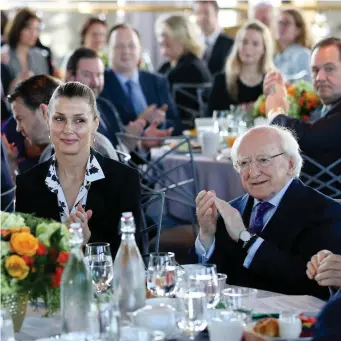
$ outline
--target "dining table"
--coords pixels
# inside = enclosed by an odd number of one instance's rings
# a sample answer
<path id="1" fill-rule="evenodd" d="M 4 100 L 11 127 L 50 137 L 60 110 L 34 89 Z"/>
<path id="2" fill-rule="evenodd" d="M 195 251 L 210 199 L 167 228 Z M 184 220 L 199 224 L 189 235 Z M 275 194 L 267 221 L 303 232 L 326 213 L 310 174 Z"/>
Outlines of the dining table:
<path id="1" fill-rule="evenodd" d="M 258 290 L 257 297 L 254 301 L 253 309 L 264 313 L 265 314 L 276 309 L 287 309 L 289 306 L 292 311 L 303 312 L 309 315 L 317 315 L 320 310 L 324 306 L 325 302 L 315 297 L 303 295 L 301 296 L 289 296 L 278 293 L 262 290 Z M 18 341 L 29 341 L 50 338 L 49 340 L 56 340 L 56 336 L 61 333 L 61 318 L 60 313 L 56 313 L 48 317 L 42 317 L 45 311 L 42 306 L 35 308 L 29 305 L 23 324 L 19 333 L 16 333 L 15 338 Z M 202 332 L 196 337 L 195 341 L 208 341 L 209 337 L 208 332 Z M 181 337 L 176 339 L 176 341 L 189 341 L 188 337 Z M 236 286 L 226 285 L 227 288 L 242 288 Z"/>

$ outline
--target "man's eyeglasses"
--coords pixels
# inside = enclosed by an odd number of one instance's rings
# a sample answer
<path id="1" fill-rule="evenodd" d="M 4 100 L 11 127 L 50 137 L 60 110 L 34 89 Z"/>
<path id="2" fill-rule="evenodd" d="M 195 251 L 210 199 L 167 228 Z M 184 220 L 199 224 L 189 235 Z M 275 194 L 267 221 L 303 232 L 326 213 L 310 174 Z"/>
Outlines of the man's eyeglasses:
<path id="1" fill-rule="evenodd" d="M 256 163 L 257 167 L 264 168 L 270 166 L 272 163 L 273 159 L 286 153 L 284 152 L 271 156 L 265 155 L 261 155 L 256 158 L 257 159 L 253 161 L 249 159 L 245 159 L 237 162 L 235 166 L 236 168 L 239 172 L 243 172 L 248 169 L 250 168 L 252 163 Z"/>

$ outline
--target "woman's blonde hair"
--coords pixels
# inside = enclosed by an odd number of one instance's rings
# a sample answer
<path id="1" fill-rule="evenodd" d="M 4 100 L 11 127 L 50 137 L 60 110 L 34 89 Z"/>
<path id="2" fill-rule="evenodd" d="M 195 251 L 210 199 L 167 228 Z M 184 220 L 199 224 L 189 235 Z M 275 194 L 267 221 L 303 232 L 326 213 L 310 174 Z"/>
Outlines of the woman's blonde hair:
<path id="1" fill-rule="evenodd" d="M 296 25 L 296 27 L 300 29 L 300 33 L 296 39 L 295 42 L 309 49 L 311 49 L 314 44 L 314 41 L 311 29 L 306 20 L 302 12 L 296 9 L 292 8 L 293 9 L 287 9 L 282 11 L 281 13 L 285 13 L 289 15 L 293 18 Z"/>
<path id="2" fill-rule="evenodd" d="M 238 101 L 238 94 L 237 81 L 241 72 L 242 66 L 242 62 L 239 55 L 239 47 L 244 35 L 247 30 L 253 30 L 257 31 L 262 34 L 262 39 L 264 47 L 264 51 L 263 55 L 260 60 L 259 65 L 259 72 L 265 75 L 266 73 L 275 68 L 273 61 L 273 55 L 274 51 L 273 46 L 273 39 L 271 34 L 268 28 L 264 24 L 257 20 L 254 20 L 243 25 L 237 32 L 236 39 L 231 52 L 226 62 L 225 71 L 226 76 L 227 88 L 229 95 L 234 101 Z"/>
<path id="3" fill-rule="evenodd" d="M 188 16 L 184 15 L 174 14 L 173 15 L 163 16 L 158 19 L 155 26 L 156 35 L 159 37 L 162 33 L 163 30 L 172 37 L 176 39 L 183 45 L 185 53 L 191 53 L 200 58 L 202 57 L 204 49 L 204 45 L 201 41 L 200 29 L 197 25 L 189 20 Z"/>

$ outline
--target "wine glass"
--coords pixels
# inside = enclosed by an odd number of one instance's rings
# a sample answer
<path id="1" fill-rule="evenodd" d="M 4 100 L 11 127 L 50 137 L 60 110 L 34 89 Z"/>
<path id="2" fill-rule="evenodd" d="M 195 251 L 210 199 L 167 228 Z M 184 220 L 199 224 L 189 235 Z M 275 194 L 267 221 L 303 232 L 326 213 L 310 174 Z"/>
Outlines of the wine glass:
<path id="1" fill-rule="evenodd" d="M 92 277 L 92 281 L 96 294 L 100 294 L 107 293 L 109 288 L 111 287 L 111 282 L 113 278 L 113 262 L 109 243 L 90 243 L 86 244 L 85 251 L 85 259 L 87 263 Z"/>
<path id="2" fill-rule="evenodd" d="M 202 331 L 207 327 L 207 303 L 205 293 L 201 292 L 193 291 L 192 292 L 190 288 L 184 292 L 176 296 L 178 297 L 181 309 L 181 317 L 178 323 L 178 327 L 182 330 L 184 334 L 192 340 L 194 340 L 197 334 Z"/>
<path id="3" fill-rule="evenodd" d="M 147 286 L 149 290 L 153 296 L 166 297 L 173 296 L 176 289 L 177 267 L 174 253 L 170 252 L 161 252 L 159 253 L 151 253 L 149 259 L 147 274 Z"/>
<path id="4" fill-rule="evenodd" d="M 198 292 L 202 292 L 206 295 L 207 303 L 207 308 L 213 308 L 219 303 L 220 297 L 220 291 L 218 281 L 218 277 L 216 267 L 216 265 L 212 264 L 207 264 L 193 271 L 189 277 L 188 284 L 190 290 Z"/>

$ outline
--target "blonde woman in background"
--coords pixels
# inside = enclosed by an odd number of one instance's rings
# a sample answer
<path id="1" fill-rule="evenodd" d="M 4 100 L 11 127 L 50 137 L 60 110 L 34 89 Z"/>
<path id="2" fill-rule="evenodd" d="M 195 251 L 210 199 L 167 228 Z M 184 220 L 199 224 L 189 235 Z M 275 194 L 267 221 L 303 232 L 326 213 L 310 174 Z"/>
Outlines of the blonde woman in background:
<path id="1" fill-rule="evenodd" d="M 200 29 L 196 24 L 191 22 L 187 16 L 181 15 L 170 15 L 159 19 L 156 24 L 156 33 L 160 47 L 161 54 L 169 60 L 160 67 L 158 71 L 166 76 L 168 80 L 171 89 L 175 83 L 182 83 L 193 84 L 210 82 L 212 77 L 208 68 L 204 61 L 201 60 L 204 49 L 200 36 Z M 185 129 L 193 127 L 193 118 L 184 108 L 196 111 L 198 110 L 198 103 L 187 96 L 180 94 L 176 94 L 175 101 L 179 109 L 181 119 Z M 195 89 L 188 89 L 187 91 L 196 95 Z"/>
<path id="2" fill-rule="evenodd" d="M 281 12 L 278 23 L 278 52 L 273 59 L 276 66 L 283 75 L 285 79 L 291 82 L 295 81 L 299 79 L 304 79 L 311 82 L 310 65 L 310 50 L 314 42 L 312 36 L 310 28 L 301 11 L 294 9 L 288 9 Z"/>
<path id="3" fill-rule="evenodd" d="M 231 105 L 237 105 L 244 104 L 248 106 L 252 104 L 263 92 L 263 80 L 266 73 L 274 68 L 273 59 L 273 41 L 269 29 L 259 21 L 256 20 L 245 24 L 237 33 L 235 43 L 231 53 L 226 63 L 225 72 L 217 75 L 214 80 L 213 87 L 209 98 L 208 107 L 208 115 L 212 116 L 214 110 L 228 110 Z"/>

